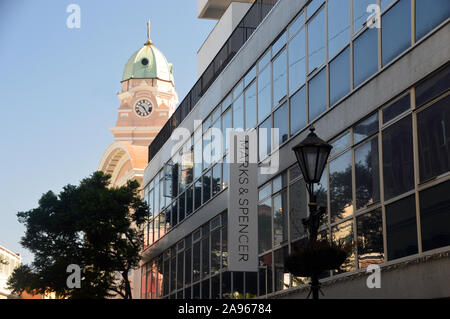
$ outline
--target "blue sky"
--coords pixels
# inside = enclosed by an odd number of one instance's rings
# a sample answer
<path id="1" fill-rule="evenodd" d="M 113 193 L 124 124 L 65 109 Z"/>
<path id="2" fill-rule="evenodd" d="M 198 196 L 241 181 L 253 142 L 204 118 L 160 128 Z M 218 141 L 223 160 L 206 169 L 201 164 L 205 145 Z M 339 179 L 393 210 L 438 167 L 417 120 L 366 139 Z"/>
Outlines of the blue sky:
<path id="1" fill-rule="evenodd" d="M 197 79 L 197 51 L 214 25 L 214 21 L 197 19 L 197 0 L 131 0 L 127 1 L 95 0 L 0 0 L 0 107 L 1 113 L 0 136 L 0 244 L 13 251 L 21 254 L 25 263 L 32 262 L 32 255 L 18 244 L 25 228 L 17 221 L 16 213 L 34 208 L 42 194 L 50 190 L 58 192 L 68 183 L 75 184 L 95 171 L 104 151 L 112 141 L 112 135 L 107 127 L 114 125 L 119 104 L 116 94 L 119 90 L 123 68 L 129 57 L 144 44 L 146 37 L 146 20 L 151 19 L 152 28 L 151 39 L 174 66 L 175 83 L 181 101 Z M 81 29 L 69 29 L 66 25 L 68 4 L 79 4 L 81 11 Z"/>

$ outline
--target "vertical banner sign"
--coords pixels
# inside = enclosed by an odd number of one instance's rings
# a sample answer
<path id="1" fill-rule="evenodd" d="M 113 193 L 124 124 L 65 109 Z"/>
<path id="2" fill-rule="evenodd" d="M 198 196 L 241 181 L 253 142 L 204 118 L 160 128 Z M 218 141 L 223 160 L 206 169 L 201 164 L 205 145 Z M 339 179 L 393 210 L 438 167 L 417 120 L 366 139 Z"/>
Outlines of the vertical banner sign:
<path id="1" fill-rule="evenodd" d="M 258 272 L 258 229 L 257 200 L 257 179 L 258 165 L 256 159 L 256 132 L 232 132 L 230 135 L 230 164 L 228 211 L 228 270 L 233 271 L 254 272 Z"/>

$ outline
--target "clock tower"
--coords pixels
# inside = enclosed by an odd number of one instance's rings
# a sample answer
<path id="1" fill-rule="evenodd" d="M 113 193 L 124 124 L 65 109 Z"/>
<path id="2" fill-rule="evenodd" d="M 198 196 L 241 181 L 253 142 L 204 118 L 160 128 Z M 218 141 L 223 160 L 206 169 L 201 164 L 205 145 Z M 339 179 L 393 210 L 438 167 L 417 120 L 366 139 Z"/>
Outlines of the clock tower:
<path id="1" fill-rule="evenodd" d="M 111 175 L 112 186 L 121 186 L 131 179 L 135 179 L 142 184 L 143 173 L 148 161 L 148 147 L 158 133 L 173 113 L 178 101 L 178 96 L 175 89 L 172 66 L 161 52 L 155 46 L 150 37 L 150 21 L 147 25 L 147 40 L 144 45 L 131 56 L 125 66 L 121 83 L 121 90 L 118 94 L 120 105 L 118 109 L 116 125 L 110 129 L 114 137 L 114 141 L 105 152 L 98 169 Z"/>

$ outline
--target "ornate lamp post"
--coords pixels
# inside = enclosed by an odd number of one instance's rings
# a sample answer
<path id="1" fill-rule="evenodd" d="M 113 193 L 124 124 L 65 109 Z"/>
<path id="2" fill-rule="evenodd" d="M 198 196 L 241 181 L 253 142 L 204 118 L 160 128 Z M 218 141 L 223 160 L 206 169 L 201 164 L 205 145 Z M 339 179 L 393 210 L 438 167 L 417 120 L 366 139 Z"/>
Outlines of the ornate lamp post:
<path id="1" fill-rule="evenodd" d="M 326 212 L 325 208 L 319 208 L 317 204 L 317 197 L 314 191 L 314 184 L 319 183 L 332 148 L 332 146 L 328 144 L 317 136 L 314 132 L 315 128 L 311 126 L 309 135 L 301 142 L 293 148 L 305 181 L 309 195 L 309 217 L 302 220 L 305 228 L 308 234 L 308 243 L 306 248 L 310 254 L 308 258 L 313 260 L 307 260 L 310 265 L 317 265 L 321 264 L 314 259 L 319 259 L 317 254 L 313 253 L 315 248 L 321 217 Z M 309 273 L 311 278 L 311 291 L 314 299 L 319 299 L 319 289 L 320 287 L 318 277 L 320 269 L 311 269 L 306 273 Z M 313 266 L 308 267 L 313 268 Z"/>

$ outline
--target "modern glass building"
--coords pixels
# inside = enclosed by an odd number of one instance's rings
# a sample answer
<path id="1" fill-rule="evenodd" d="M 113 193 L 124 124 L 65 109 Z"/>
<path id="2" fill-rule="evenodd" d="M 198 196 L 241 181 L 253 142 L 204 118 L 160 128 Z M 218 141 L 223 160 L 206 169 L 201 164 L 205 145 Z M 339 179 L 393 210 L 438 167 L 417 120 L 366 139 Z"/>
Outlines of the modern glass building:
<path id="1" fill-rule="evenodd" d="M 308 293 L 307 279 L 294 277 L 285 270 L 285 258 L 306 239 L 301 219 L 307 216 L 308 195 L 292 149 L 307 135 L 309 126 L 314 123 L 317 134 L 334 146 L 318 191 L 320 205 L 327 207 L 328 214 L 321 226 L 320 236 L 334 242 L 352 244 L 352 252 L 340 270 L 324 273 L 320 279 L 325 297 L 335 298 L 450 297 L 450 2 L 446 0 L 261 0 L 254 3 L 149 148 L 149 162 L 144 175 L 144 193 L 150 207 L 151 220 L 145 229 L 145 246 L 141 271 L 141 298 L 153 299 L 164 298 L 304 298 Z M 258 218 L 259 271 L 246 273 L 227 271 L 227 230 L 229 167 L 227 161 L 228 141 L 223 144 L 223 152 L 206 153 L 214 139 L 212 128 L 254 130 L 258 132 L 258 155 L 260 166 L 268 165 L 276 155 L 280 166 L 275 174 L 258 176 L 259 193 Z M 366 267 L 375 263 L 381 267 L 381 289 L 368 289 Z M 177 127 L 189 130 L 190 138 L 182 145 L 170 137 Z M 264 135 L 264 128 L 279 128 L 279 136 Z M 204 157 L 213 157 L 213 164 Z"/>

